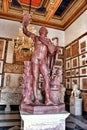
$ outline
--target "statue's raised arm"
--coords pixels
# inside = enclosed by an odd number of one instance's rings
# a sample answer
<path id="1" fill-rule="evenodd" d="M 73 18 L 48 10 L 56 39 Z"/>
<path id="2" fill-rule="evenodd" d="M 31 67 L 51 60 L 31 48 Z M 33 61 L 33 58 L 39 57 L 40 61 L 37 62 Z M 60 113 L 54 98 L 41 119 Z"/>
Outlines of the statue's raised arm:
<path id="1" fill-rule="evenodd" d="M 27 26 L 29 25 L 31 18 L 32 18 L 30 14 L 26 11 L 25 13 L 24 11 L 23 18 L 23 23 L 22 21 L 23 29 L 23 33 L 27 36 L 33 38 L 33 37 L 35 34 L 29 31 L 28 32 Z"/>

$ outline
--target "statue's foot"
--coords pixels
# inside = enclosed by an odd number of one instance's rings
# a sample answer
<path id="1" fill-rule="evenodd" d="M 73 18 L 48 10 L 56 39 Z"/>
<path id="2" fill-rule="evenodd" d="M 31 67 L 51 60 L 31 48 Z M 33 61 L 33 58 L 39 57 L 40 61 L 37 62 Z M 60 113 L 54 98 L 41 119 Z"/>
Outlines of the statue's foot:
<path id="1" fill-rule="evenodd" d="M 38 101 L 40 100 L 35 100 L 34 103 L 36 105 L 40 105 L 42 104 Z"/>
<path id="2" fill-rule="evenodd" d="M 57 105 L 50 100 L 47 101 L 45 101 L 45 105 L 49 106 L 52 105 Z"/>
<path id="3" fill-rule="evenodd" d="M 33 105 L 33 102 L 31 101 L 26 101 L 25 104 L 28 105 Z"/>

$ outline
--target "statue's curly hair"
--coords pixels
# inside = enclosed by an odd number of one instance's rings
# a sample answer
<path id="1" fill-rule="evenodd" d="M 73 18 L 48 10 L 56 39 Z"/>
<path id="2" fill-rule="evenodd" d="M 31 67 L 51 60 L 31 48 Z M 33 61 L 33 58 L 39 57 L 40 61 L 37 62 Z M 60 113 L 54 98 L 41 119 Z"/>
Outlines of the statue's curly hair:
<path id="1" fill-rule="evenodd" d="M 47 35 L 48 31 L 46 28 L 47 27 L 42 26 L 39 30 L 39 34 L 42 34 L 42 31 L 45 30 Z"/>

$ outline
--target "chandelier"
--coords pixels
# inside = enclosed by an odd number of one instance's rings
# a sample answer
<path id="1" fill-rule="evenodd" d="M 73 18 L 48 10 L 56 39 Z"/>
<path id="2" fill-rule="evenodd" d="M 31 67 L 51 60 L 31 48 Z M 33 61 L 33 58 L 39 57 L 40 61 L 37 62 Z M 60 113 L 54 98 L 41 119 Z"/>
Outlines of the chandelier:
<path id="1" fill-rule="evenodd" d="M 34 44 L 32 39 L 26 36 L 23 32 L 23 28 L 22 25 L 19 29 L 19 31 L 17 39 L 15 41 L 15 52 L 20 52 L 21 50 L 26 51 L 24 52 L 30 51 L 30 53 L 32 53 L 34 49 Z M 34 26 L 33 28 L 30 24 L 28 27 L 28 31 L 33 32 L 31 33 L 36 33 L 36 30 L 34 28 Z"/>

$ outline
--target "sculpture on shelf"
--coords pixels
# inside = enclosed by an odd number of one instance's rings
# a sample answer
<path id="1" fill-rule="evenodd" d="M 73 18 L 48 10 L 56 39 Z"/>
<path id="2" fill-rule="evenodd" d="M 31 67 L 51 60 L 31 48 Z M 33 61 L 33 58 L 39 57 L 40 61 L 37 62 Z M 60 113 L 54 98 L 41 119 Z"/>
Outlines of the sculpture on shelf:
<path id="1" fill-rule="evenodd" d="M 39 36 L 38 36 L 35 34 L 29 31 L 28 31 L 27 27 L 31 19 L 31 15 L 29 14 L 27 13 L 29 12 L 25 12 L 23 18 L 23 30 L 24 34 L 32 39 L 34 43 L 34 51 L 31 59 L 32 67 L 33 84 L 33 88 L 32 86 L 34 97 L 34 104 L 36 104 L 36 105 L 40 104 L 39 100 L 38 99 L 38 82 L 39 72 L 41 72 L 43 76 L 44 80 L 44 84 L 45 98 L 45 105 L 52 105 L 53 103 L 50 99 L 50 77 L 48 75 L 49 71 L 48 66 L 49 66 L 47 60 L 47 55 L 49 52 L 52 56 L 53 55 L 59 51 L 59 46 L 54 46 L 51 41 L 51 40 L 47 38 L 48 31 L 45 27 L 41 27 L 39 31 Z"/>
<path id="2" fill-rule="evenodd" d="M 78 85 L 73 82 L 72 88 L 71 97 L 78 98 L 80 97 L 81 92 L 78 88 Z"/>

